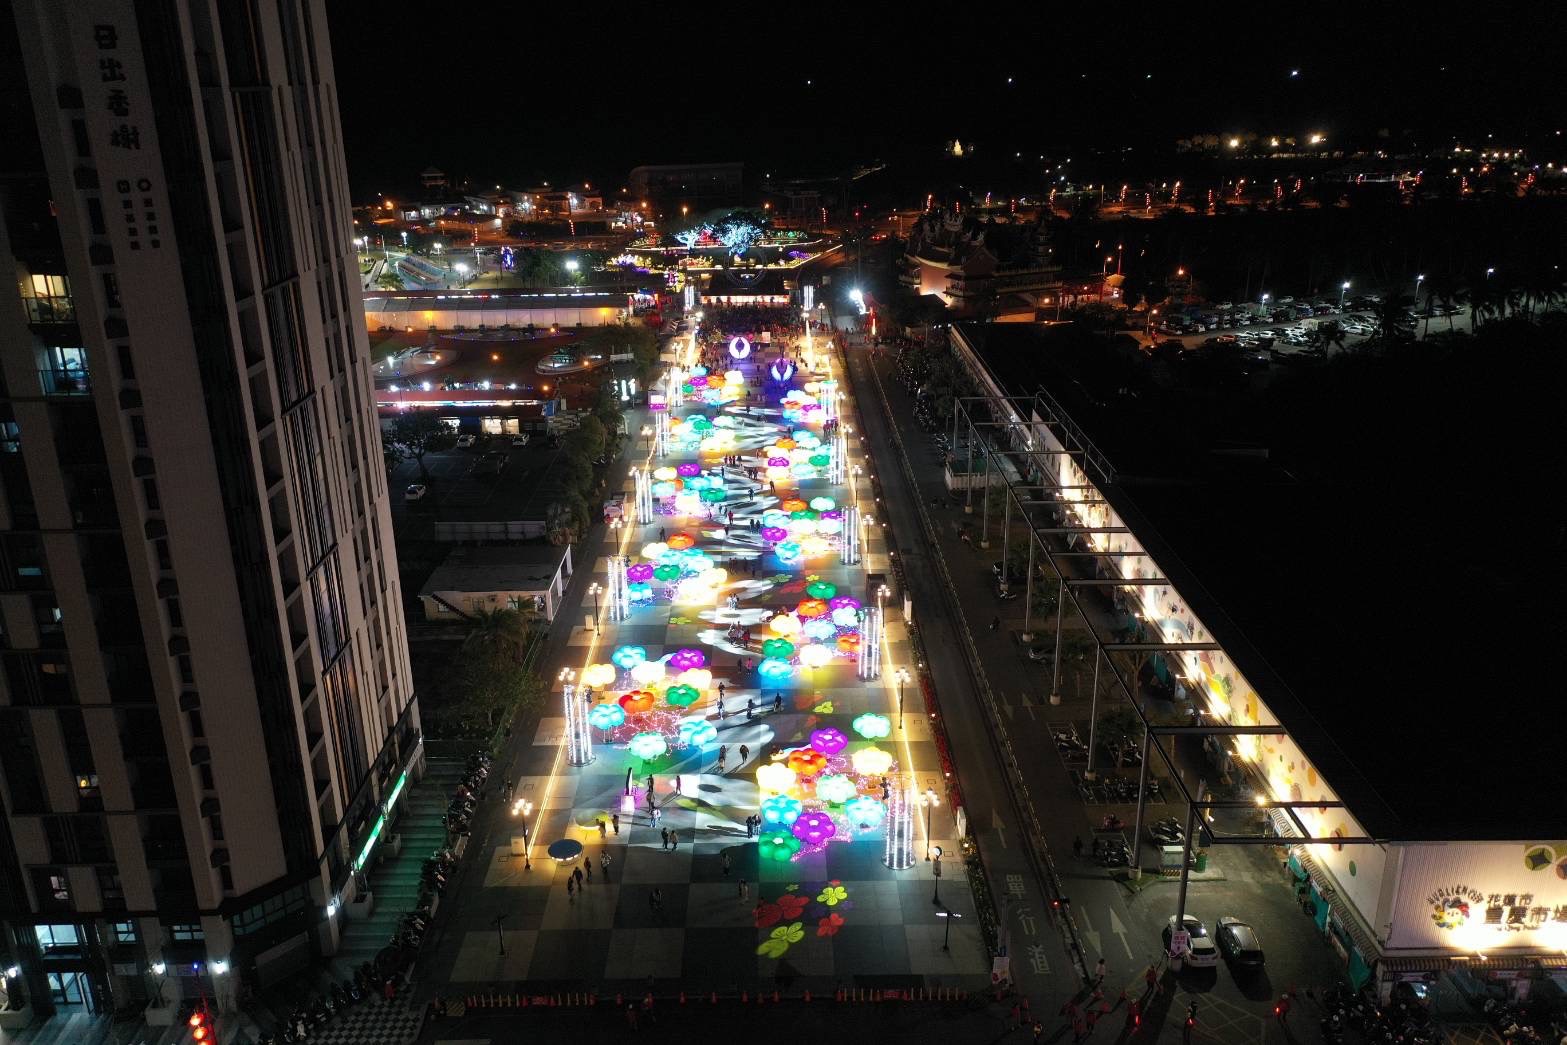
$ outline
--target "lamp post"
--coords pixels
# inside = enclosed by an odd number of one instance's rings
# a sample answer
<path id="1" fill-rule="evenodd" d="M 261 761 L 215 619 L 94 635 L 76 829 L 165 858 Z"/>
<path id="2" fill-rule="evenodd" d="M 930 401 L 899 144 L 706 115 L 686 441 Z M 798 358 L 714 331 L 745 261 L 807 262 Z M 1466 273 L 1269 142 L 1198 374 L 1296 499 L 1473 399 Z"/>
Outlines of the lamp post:
<path id="1" fill-rule="evenodd" d="M 1417 310 L 1419 306 L 1419 297 L 1421 284 L 1425 278 L 1424 274 L 1417 274 L 1415 281 L 1414 300 L 1414 306 Z"/>
<path id="2" fill-rule="evenodd" d="M 589 586 L 588 593 L 594 598 L 594 629 L 596 634 L 599 630 L 599 621 L 600 609 L 599 596 L 603 589 L 601 585 L 595 581 Z"/>
<path id="3" fill-rule="evenodd" d="M 945 919 L 944 938 L 942 947 L 943 951 L 949 951 L 950 935 L 950 927 L 953 920 L 961 918 L 963 916 L 954 912 L 949 908 L 945 908 L 941 911 L 937 912 L 937 916 Z"/>
<path id="4" fill-rule="evenodd" d="M 1351 282 L 1346 280 L 1341 285 L 1338 307 L 1341 314 L 1343 310 L 1345 297 L 1345 293 L 1351 286 Z"/>
<path id="5" fill-rule="evenodd" d="M 933 788 L 927 788 L 920 798 L 920 805 L 926 811 L 927 840 L 928 848 L 926 858 L 927 862 L 931 860 L 931 856 L 928 844 L 932 834 L 932 819 L 933 809 L 940 804 L 939 797 Z M 937 846 L 935 851 L 939 854 L 940 850 Z"/>
<path id="6" fill-rule="evenodd" d="M 903 731 L 904 701 L 904 687 L 911 677 L 906 667 L 900 667 L 896 675 L 898 686 L 897 692 L 898 704 L 899 730 Z"/>
<path id="7" fill-rule="evenodd" d="M 941 867 L 942 847 L 934 845 L 933 850 L 933 905 L 940 905 L 939 892 L 939 885 L 942 875 Z"/>
<path id="8" fill-rule="evenodd" d="M 502 929 L 506 916 L 503 912 L 495 918 L 492 923 L 496 928 L 499 947 L 499 956 L 505 956 L 504 939 Z"/>

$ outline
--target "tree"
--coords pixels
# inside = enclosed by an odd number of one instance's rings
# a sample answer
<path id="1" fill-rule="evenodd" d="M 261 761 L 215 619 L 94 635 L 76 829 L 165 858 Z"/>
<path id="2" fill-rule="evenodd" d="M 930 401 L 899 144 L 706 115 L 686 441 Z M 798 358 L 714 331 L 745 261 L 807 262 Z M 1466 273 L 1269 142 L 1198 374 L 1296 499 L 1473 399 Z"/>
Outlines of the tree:
<path id="1" fill-rule="evenodd" d="M 468 635 L 464 639 L 463 648 L 465 652 L 488 656 L 499 656 L 520 664 L 533 632 L 528 622 L 515 608 L 479 609 L 473 616 Z"/>
<path id="2" fill-rule="evenodd" d="M 416 462 L 422 479 L 428 480 L 429 474 L 424 462 L 425 454 L 447 450 L 455 444 L 456 434 L 453 428 L 429 411 L 414 409 L 402 413 L 392 421 L 386 430 L 385 438 L 397 446 L 406 457 Z"/>
<path id="3" fill-rule="evenodd" d="M 1346 334 L 1340 324 L 1336 321 L 1326 321 L 1316 325 L 1312 332 L 1312 342 L 1326 355 L 1331 347 L 1336 346 L 1341 352 L 1344 347 Z"/>
<path id="4" fill-rule="evenodd" d="M 1404 339 L 1403 326 L 1405 313 L 1413 300 L 1409 295 L 1399 294 L 1388 294 L 1378 306 L 1376 318 L 1377 330 L 1374 336 L 1377 341 L 1384 343 L 1390 343 Z"/>
<path id="5" fill-rule="evenodd" d="M 384 464 L 389 475 L 403 461 L 408 459 L 407 453 L 400 444 L 392 440 L 387 432 L 383 431 L 381 437 Z"/>

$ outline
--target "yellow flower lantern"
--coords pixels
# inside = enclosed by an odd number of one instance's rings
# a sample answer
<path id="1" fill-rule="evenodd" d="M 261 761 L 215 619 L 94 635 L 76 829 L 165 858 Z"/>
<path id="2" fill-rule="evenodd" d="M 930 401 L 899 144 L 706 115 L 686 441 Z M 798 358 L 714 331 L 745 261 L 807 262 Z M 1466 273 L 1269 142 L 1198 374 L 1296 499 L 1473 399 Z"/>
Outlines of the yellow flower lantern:
<path id="1" fill-rule="evenodd" d="M 882 749 L 874 747 L 867 747 L 854 753 L 850 759 L 856 772 L 863 776 L 880 776 L 885 774 L 893 764 L 893 756 L 888 752 Z"/>
<path id="2" fill-rule="evenodd" d="M 796 774 L 787 765 L 780 763 L 769 763 L 759 767 L 755 773 L 759 789 L 765 794 L 786 794 L 795 786 Z"/>

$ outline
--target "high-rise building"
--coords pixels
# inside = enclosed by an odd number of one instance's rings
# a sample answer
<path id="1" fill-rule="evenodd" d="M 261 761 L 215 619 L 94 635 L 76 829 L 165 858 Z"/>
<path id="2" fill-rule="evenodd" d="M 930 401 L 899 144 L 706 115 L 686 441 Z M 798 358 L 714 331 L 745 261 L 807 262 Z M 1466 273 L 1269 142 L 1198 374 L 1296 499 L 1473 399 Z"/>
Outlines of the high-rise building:
<path id="1" fill-rule="evenodd" d="M 242 977 L 264 982 L 335 947 L 337 923 L 408 775 L 421 769 L 421 730 L 411 682 L 351 227 L 324 0 L 11 0 L 0 12 L 0 262 L 14 272 L 17 297 L 0 305 L 0 918 L 6 1000 L 117 1011 L 145 999 L 203 995 L 229 1008 Z"/>

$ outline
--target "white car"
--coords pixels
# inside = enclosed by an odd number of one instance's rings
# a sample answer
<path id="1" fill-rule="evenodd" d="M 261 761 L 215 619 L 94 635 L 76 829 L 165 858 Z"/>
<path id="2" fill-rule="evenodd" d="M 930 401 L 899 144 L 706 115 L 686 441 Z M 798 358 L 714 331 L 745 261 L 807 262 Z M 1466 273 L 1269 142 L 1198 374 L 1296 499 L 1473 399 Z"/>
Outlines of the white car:
<path id="1" fill-rule="evenodd" d="M 415 483 L 408 486 L 405 490 L 405 503 L 414 503 L 422 500 L 428 495 L 428 487 L 424 484 Z"/>
<path id="2" fill-rule="evenodd" d="M 1188 949 L 1185 957 L 1187 962 L 1195 967 L 1207 967 L 1216 966 L 1218 961 L 1218 951 L 1216 943 L 1201 920 L 1190 914 L 1185 914 L 1183 920 L 1183 927 L 1189 935 Z M 1168 954 L 1176 924 L 1176 917 L 1171 915 L 1162 934 L 1163 941 Z"/>
<path id="3" fill-rule="evenodd" d="M 512 446 L 519 448 L 528 446 L 531 438 L 529 433 L 521 433 L 512 438 Z"/>
<path id="4" fill-rule="evenodd" d="M 472 448 L 476 445 L 477 441 L 476 435 L 470 433 L 459 435 L 455 443 L 456 447 L 462 449 Z"/>

